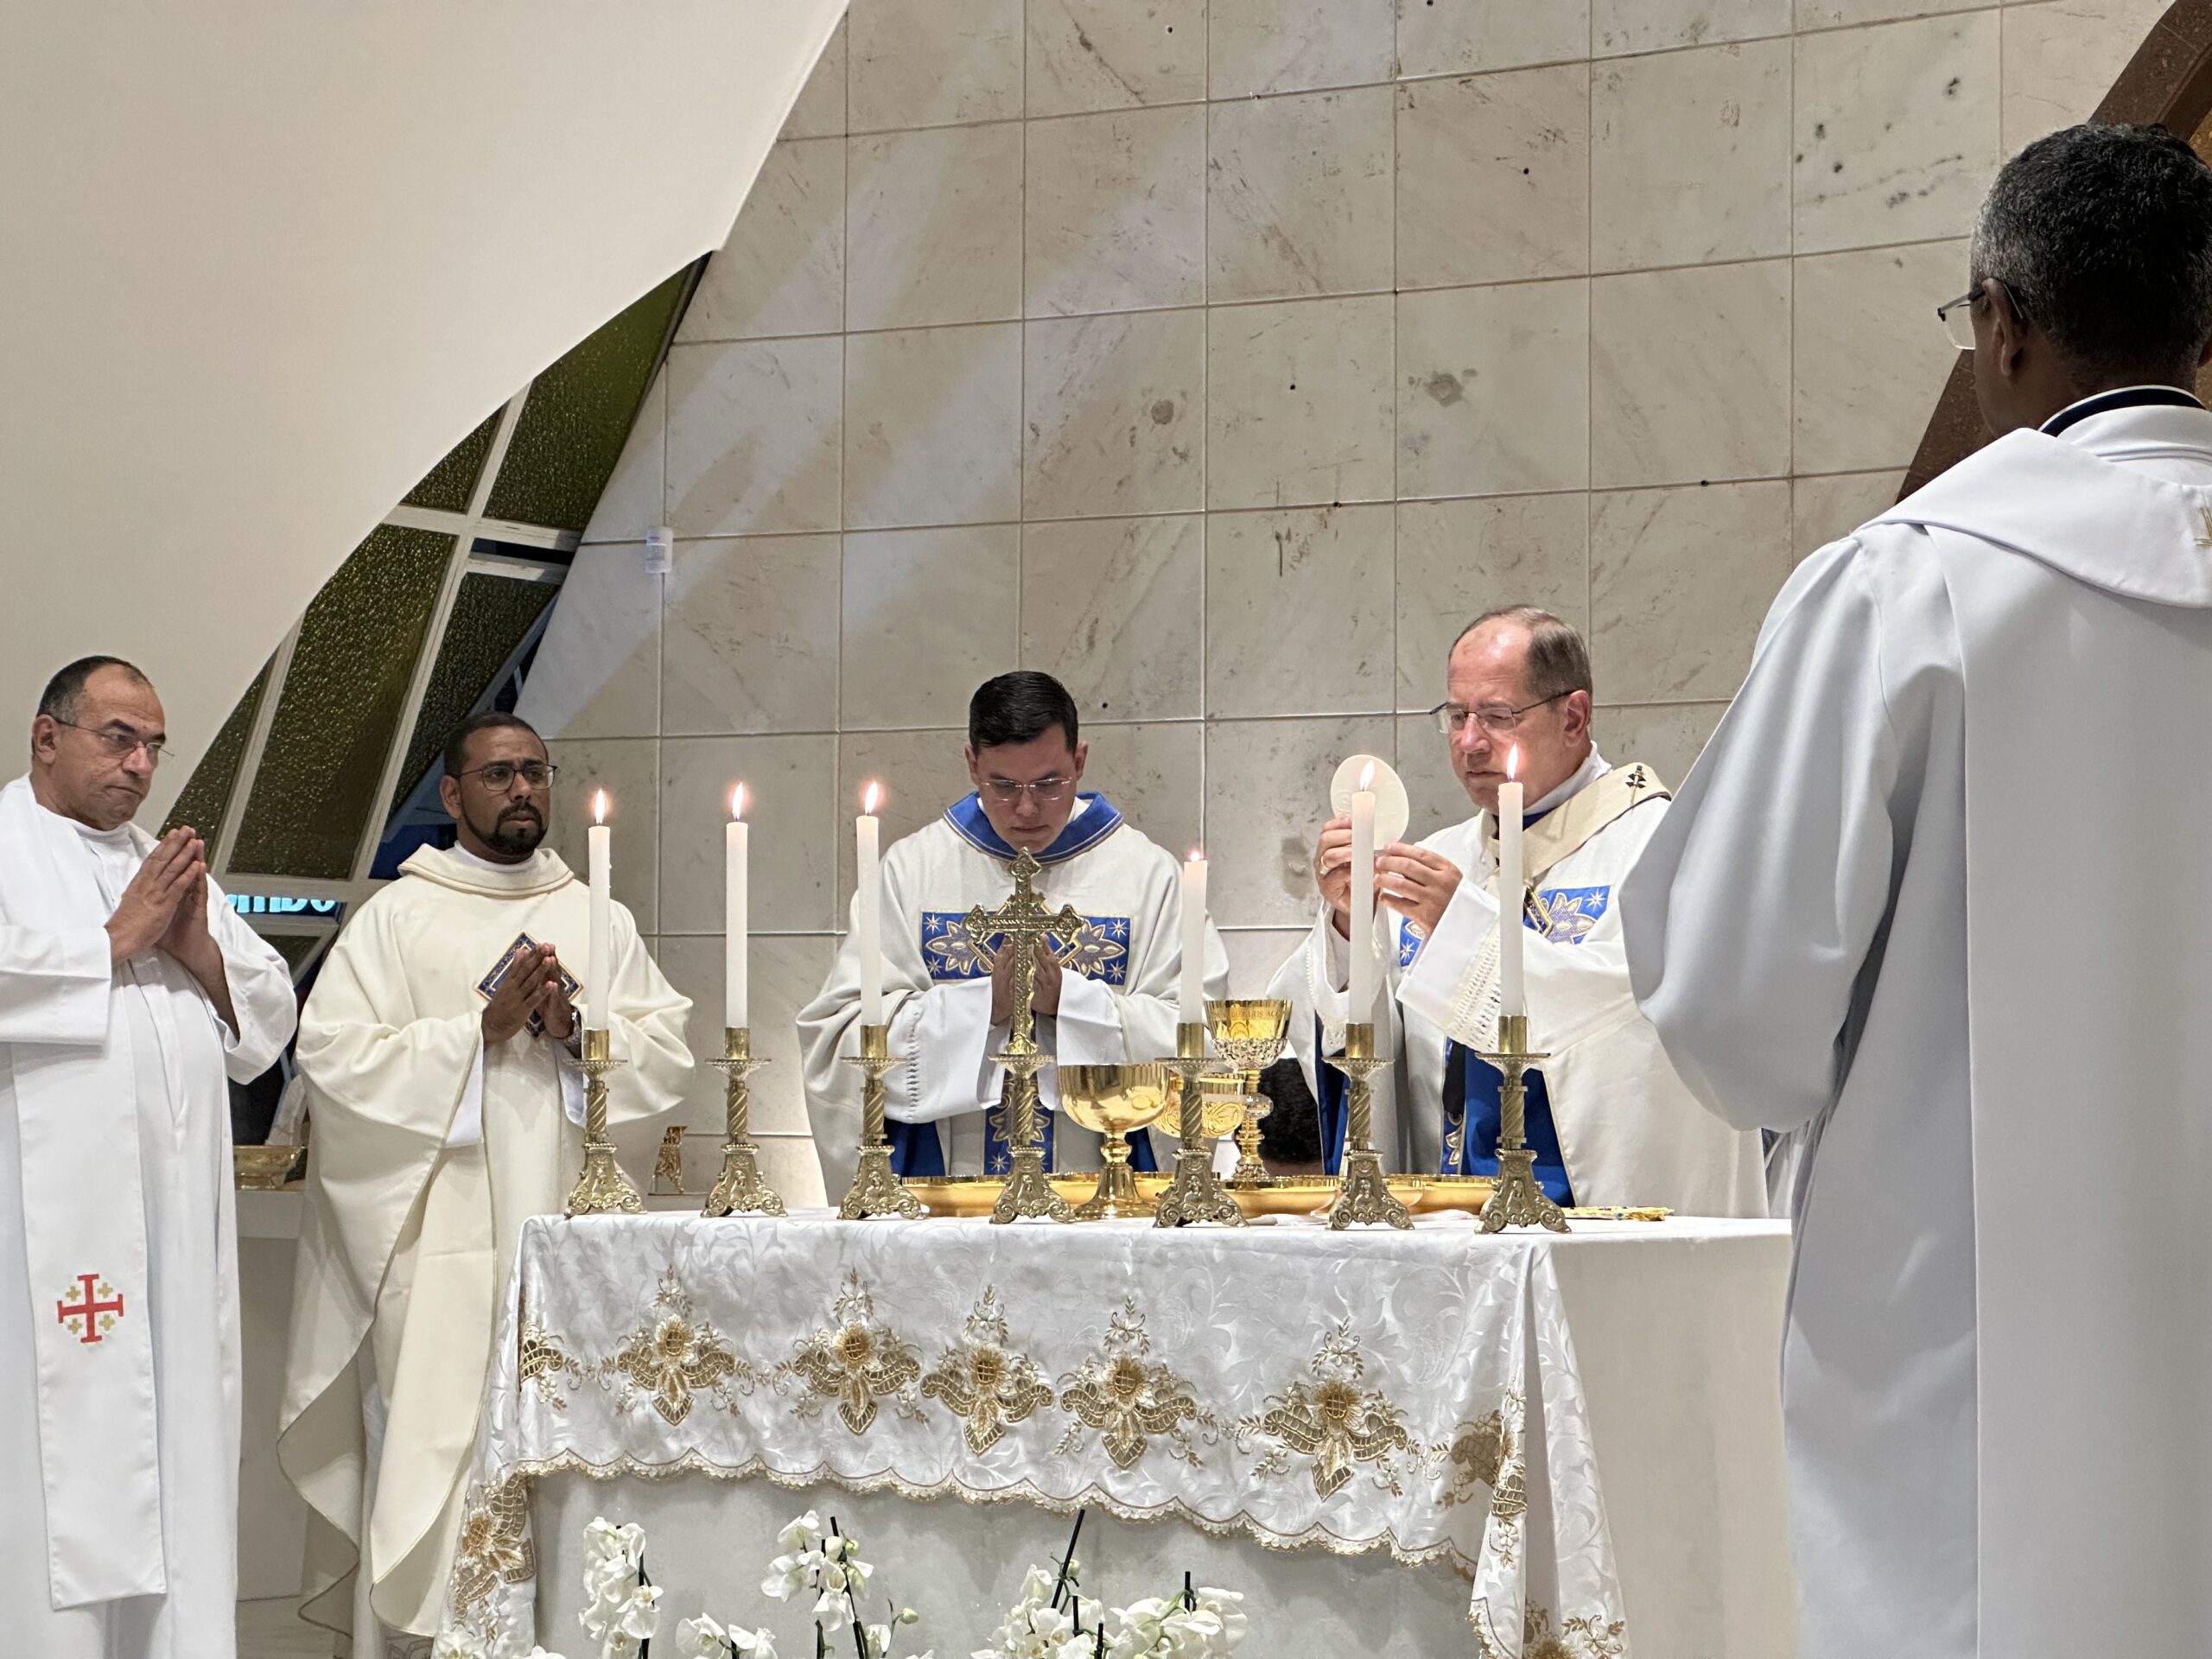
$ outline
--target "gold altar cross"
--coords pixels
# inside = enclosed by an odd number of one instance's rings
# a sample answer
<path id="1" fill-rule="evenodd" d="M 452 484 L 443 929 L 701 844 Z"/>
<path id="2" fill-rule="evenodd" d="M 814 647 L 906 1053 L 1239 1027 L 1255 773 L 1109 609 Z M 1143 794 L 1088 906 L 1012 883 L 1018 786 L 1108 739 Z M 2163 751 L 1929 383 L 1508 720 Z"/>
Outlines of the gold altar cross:
<path id="1" fill-rule="evenodd" d="M 1001 1223 L 1027 1215 L 1071 1220 L 1073 1213 L 1052 1189 L 1042 1169 L 1042 1147 L 1036 1123 L 1038 1094 L 1035 1074 L 1044 1064 L 1034 1042 L 1034 1014 L 1032 1008 L 1037 950 L 1047 935 L 1072 939 L 1084 921 L 1071 904 L 1049 912 L 1033 886 L 1043 868 L 1026 849 L 1013 861 L 1013 894 L 995 911 L 976 906 L 963 921 L 963 930 L 980 957 L 991 960 L 990 939 L 1000 938 L 1000 952 L 1009 952 L 1010 1030 L 1005 1051 L 995 1058 L 1007 1072 L 1001 1096 L 1013 1165 L 992 1219 Z"/>

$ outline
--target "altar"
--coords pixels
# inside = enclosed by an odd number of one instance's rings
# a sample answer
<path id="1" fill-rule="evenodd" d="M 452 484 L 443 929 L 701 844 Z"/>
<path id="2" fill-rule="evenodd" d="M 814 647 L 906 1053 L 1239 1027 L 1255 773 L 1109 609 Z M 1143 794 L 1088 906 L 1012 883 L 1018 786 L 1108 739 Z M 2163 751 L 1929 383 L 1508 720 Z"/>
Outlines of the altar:
<path id="1" fill-rule="evenodd" d="M 586 1523 L 595 1516 L 641 1523 L 666 1637 L 695 1614 L 773 1628 L 783 1652 L 812 1651 L 804 1605 L 767 1601 L 760 1580 L 783 1523 L 810 1507 L 864 1541 L 877 1595 L 920 1613 L 911 1649 L 957 1656 L 986 1643 L 1031 1564 L 1056 1567 L 1079 1510 L 1084 1592 L 1118 1605 L 1198 1582 L 1244 1592 L 1254 1652 L 1466 1654 L 1477 1659 L 1774 1659 L 1791 1652 L 1793 1611 L 1775 1368 L 1789 1249 L 1786 1226 L 1751 1221 L 1577 1221 L 1573 1233 L 1482 1235 L 1467 1217 L 1423 1217 L 1410 1230 L 1335 1231 L 1300 1218 L 1233 1230 L 931 1221 L 840 1223 L 820 1212 L 783 1217 L 594 1217 L 526 1223 L 491 1376 L 447 1620 L 497 1656 L 576 1643 Z"/>

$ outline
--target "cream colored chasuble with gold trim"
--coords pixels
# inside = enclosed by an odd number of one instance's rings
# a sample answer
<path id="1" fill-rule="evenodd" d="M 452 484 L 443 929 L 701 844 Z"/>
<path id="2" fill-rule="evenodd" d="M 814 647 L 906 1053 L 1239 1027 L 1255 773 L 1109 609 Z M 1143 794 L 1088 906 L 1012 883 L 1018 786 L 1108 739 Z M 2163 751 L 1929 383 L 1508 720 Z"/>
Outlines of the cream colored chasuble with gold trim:
<path id="1" fill-rule="evenodd" d="M 302 1014 L 297 1057 L 309 1089 L 311 1156 L 279 1456 L 289 1477 L 369 1563 L 350 1615 L 325 1604 L 356 1632 L 357 1650 L 377 1651 L 373 1618 L 397 1630 L 434 1631 L 454 1541 L 498 1306 L 523 1218 L 561 1211 L 581 1161 L 581 1135 L 564 1105 L 563 1047 L 527 1032 L 487 1050 L 481 1041 L 482 982 L 520 934 L 556 945 L 572 973 L 586 958 L 588 890 L 549 849 L 512 868 L 425 848 L 403 865 L 401 879 L 362 906 L 333 949 Z M 613 1054 L 627 1063 L 610 1078 L 610 1119 L 630 1169 L 650 1168 L 653 1133 L 642 1126 L 677 1107 L 692 1065 L 683 1036 L 689 1001 L 671 988 L 644 948 L 626 907 L 613 906 Z"/>

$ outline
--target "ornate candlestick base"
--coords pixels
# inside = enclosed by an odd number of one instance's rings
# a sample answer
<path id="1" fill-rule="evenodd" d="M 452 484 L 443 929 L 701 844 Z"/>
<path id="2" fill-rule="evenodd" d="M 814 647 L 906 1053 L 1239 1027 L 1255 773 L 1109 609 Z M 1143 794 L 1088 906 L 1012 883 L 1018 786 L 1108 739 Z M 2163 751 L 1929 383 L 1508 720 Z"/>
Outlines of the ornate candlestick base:
<path id="1" fill-rule="evenodd" d="M 586 1028 L 582 1036 L 582 1058 L 576 1063 L 588 1077 L 583 1168 L 566 1205 L 570 1217 L 604 1213 L 640 1213 L 644 1208 L 641 1196 L 619 1166 L 607 1131 L 607 1076 L 625 1063 L 611 1058 L 611 1036 L 607 1030 Z"/>
<path id="2" fill-rule="evenodd" d="M 919 1199 L 905 1185 L 892 1166 L 890 1148 L 885 1131 L 884 1076 L 897 1062 L 887 1054 L 887 1027 L 863 1026 L 861 1030 L 861 1053 L 846 1059 L 865 1071 L 862 1128 L 855 1176 L 839 1208 L 841 1219 L 862 1219 L 885 1216 L 918 1219 L 926 1211 Z"/>
<path id="3" fill-rule="evenodd" d="M 708 1062 L 724 1071 L 726 1077 L 726 1132 L 721 1170 L 702 1209 L 702 1217 L 719 1217 L 737 1214 L 785 1215 L 785 1203 L 760 1173 L 756 1146 L 749 1134 L 749 1076 L 752 1071 L 769 1062 L 752 1056 L 749 1027 L 725 1027 L 725 1056 Z"/>
<path id="4" fill-rule="evenodd" d="M 1561 1209 L 1544 1192 L 1533 1174 L 1535 1153 L 1526 1146 L 1524 1070 L 1531 1064 L 1550 1057 L 1529 1050 L 1526 1014 L 1500 1018 L 1497 1051 L 1481 1055 L 1502 1072 L 1497 1186 L 1479 1216 L 1482 1231 L 1491 1234 L 1510 1226 L 1541 1226 L 1558 1233 L 1570 1230 Z"/>
<path id="5" fill-rule="evenodd" d="M 1347 1130 L 1336 1197 L 1326 1211 L 1329 1227 L 1341 1231 L 1355 1224 L 1383 1224 L 1409 1230 L 1412 1217 L 1403 1203 L 1390 1192 L 1371 1140 L 1371 1074 L 1390 1063 L 1374 1055 L 1373 1025 L 1356 1022 L 1346 1026 L 1344 1054 L 1327 1062 L 1348 1078 Z"/>
<path id="6" fill-rule="evenodd" d="M 1154 1221 L 1157 1226 L 1168 1227 L 1202 1223 L 1243 1225 L 1244 1213 L 1213 1171 L 1211 1148 L 1204 1134 L 1205 1105 L 1198 1080 L 1211 1066 L 1205 1054 L 1206 1027 L 1200 1022 L 1178 1025 L 1178 1057 L 1161 1062 L 1180 1077 L 1180 1134 L 1173 1177 L 1155 1201 Z"/>
<path id="7" fill-rule="evenodd" d="M 1007 1070 L 1005 1093 L 1011 1166 L 990 1218 L 994 1224 L 1007 1224 L 1018 1219 L 1041 1218 L 1072 1223 L 1076 1212 L 1053 1188 L 1043 1168 L 1043 1149 L 1035 1119 L 1037 1106 L 1035 1073 L 1052 1062 L 1035 1052 L 1009 1050 L 995 1057 Z"/>
<path id="8" fill-rule="evenodd" d="M 1272 1179 L 1260 1156 L 1261 1123 L 1273 1107 L 1264 1096 L 1247 1095 L 1245 1116 L 1235 1134 L 1240 1158 L 1227 1184 L 1233 1189 L 1243 1190 L 1263 1188 L 1272 1184 Z"/>

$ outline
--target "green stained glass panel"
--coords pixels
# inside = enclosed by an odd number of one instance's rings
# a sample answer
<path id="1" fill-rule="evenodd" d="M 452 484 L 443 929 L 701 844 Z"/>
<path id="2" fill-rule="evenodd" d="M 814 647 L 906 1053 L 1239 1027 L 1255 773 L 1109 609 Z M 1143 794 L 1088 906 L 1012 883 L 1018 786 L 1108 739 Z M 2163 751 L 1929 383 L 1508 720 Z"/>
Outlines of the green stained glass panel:
<path id="1" fill-rule="evenodd" d="M 219 728 L 177 798 L 163 830 L 190 824 L 212 845 L 228 806 L 252 725 L 267 682 L 266 664 Z"/>
<path id="2" fill-rule="evenodd" d="M 489 499 L 487 512 L 492 518 L 581 532 L 607 486 L 658 364 L 690 280 L 689 269 L 667 280 L 582 341 L 533 381 Z"/>
<path id="3" fill-rule="evenodd" d="M 295 978 L 324 942 L 327 936 L 319 934 L 272 933 L 263 937 L 284 958 Z"/>
<path id="4" fill-rule="evenodd" d="M 231 859 L 232 869 L 258 874 L 343 879 L 348 877 L 382 779 L 384 766 L 454 544 L 451 536 L 386 525 L 378 527 L 345 563 L 308 608 Z"/>
<path id="5" fill-rule="evenodd" d="M 463 577 L 432 672 L 390 810 L 397 810 L 432 766 L 453 732 L 465 721 L 556 596 L 558 588 L 548 584 L 475 572 Z"/>
<path id="6" fill-rule="evenodd" d="M 492 447 L 499 416 L 497 410 L 458 444 L 404 499 L 408 505 L 459 512 L 467 511 L 471 493 Z"/>

